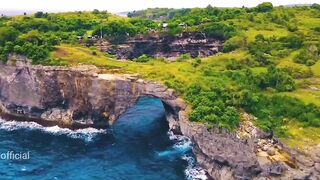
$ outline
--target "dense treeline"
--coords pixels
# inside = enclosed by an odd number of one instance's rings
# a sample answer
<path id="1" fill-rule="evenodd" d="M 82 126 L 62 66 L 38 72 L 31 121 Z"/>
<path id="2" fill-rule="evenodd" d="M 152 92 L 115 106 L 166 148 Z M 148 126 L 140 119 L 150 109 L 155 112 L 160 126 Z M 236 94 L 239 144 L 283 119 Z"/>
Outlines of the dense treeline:
<path id="1" fill-rule="evenodd" d="M 270 131 L 275 130 L 279 133 L 285 134 L 285 129 L 283 129 L 283 125 L 291 120 L 295 120 L 299 121 L 303 123 L 307 126 L 320 127 L 320 112 L 319 107 L 313 104 L 307 105 L 301 101 L 297 99 L 286 96 L 280 95 L 275 95 L 271 96 L 260 93 L 254 93 L 246 92 L 243 98 L 243 106 L 246 111 L 252 113 L 258 117 L 258 122 L 261 127 L 266 130 Z"/>
<path id="2" fill-rule="evenodd" d="M 186 97 L 193 107 L 194 108 L 190 115 L 190 120 L 197 121 L 207 122 L 212 126 L 218 126 L 230 129 L 233 129 L 238 126 L 239 122 L 239 114 L 236 107 L 240 107 L 237 101 L 237 93 L 233 92 L 217 82 L 213 82 L 209 88 L 205 89 L 200 86 L 195 84 L 188 88 L 186 93 Z"/>

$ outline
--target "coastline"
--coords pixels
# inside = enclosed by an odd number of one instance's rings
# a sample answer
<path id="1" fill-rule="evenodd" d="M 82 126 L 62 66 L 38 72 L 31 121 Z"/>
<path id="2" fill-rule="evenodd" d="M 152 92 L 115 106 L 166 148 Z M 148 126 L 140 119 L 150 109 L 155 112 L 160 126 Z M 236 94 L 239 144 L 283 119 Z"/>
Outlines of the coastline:
<path id="1" fill-rule="evenodd" d="M 263 177 L 277 179 L 299 177 L 319 177 L 320 152 L 316 150 L 315 155 L 304 155 L 300 152 L 289 149 L 280 142 L 272 137 L 268 137 L 262 133 L 251 134 L 250 138 L 242 138 L 235 132 L 231 132 L 225 129 L 218 128 L 208 129 L 206 125 L 189 121 L 188 114 L 190 107 L 172 90 L 157 82 L 142 80 L 136 75 L 117 75 L 99 74 L 99 69 L 92 66 L 76 67 L 71 68 L 35 66 L 28 65 L 28 60 L 22 57 L 15 65 L 0 65 L 0 100 L 1 108 L 8 118 L 23 118 L 46 125 L 58 125 L 75 129 L 95 126 L 100 127 L 111 125 L 122 113 L 135 104 L 138 98 L 142 96 L 150 96 L 159 98 L 165 106 L 170 129 L 176 134 L 181 134 L 190 138 L 193 143 L 193 150 L 199 163 L 213 179 L 255 179 Z M 281 147 L 283 151 L 287 153 L 294 165 L 290 167 L 290 163 L 285 160 L 268 160 L 271 156 L 266 154 L 268 149 L 262 150 L 264 146 L 270 144 Z M 267 143 L 260 148 L 256 148 L 263 138 Z M 87 112 L 83 116 L 88 119 L 78 119 L 80 112 Z M 25 89 L 24 96 L 20 95 L 21 89 Z M 256 132 L 258 128 L 248 126 L 252 129 Z"/>

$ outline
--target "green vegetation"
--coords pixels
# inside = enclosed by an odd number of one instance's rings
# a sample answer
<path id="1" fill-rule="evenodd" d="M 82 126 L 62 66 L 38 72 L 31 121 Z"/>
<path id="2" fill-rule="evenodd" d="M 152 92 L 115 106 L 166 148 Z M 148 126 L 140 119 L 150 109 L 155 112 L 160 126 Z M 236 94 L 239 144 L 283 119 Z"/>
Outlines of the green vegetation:
<path id="1" fill-rule="evenodd" d="M 4 17 L 0 18 L 0 51 L 1 59 L 5 60 L 9 53 L 23 54 L 33 59 L 35 64 L 56 65 L 64 65 L 93 64 L 106 69 L 113 73 L 139 73 L 143 78 L 160 81 L 169 87 L 173 88 L 191 104 L 190 120 L 207 124 L 209 128 L 215 126 L 225 127 L 231 130 L 238 126 L 241 119 L 239 113 L 242 109 L 258 117 L 255 124 L 268 131 L 274 131 L 279 136 L 285 138 L 291 138 L 290 144 L 294 145 L 299 138 L 308 139 L 308 144 L 320 142 L 320 136 L 311 136 L 307 131 L 320 132 L 320 55 L 320 11 L 319 5 L 296 7 L 275 7 L 270 3 L 263 3 L 254 8 L 217 8 L 209 6 L 205 8 L 181 9 L 150 9 L 129 13 L 129 18 L 120 17 L 99 11 L 51 14 L 39 12 L 32 16 Z M 116 45 L 125 41 L 130 37 L 152 33 L 165 34 L 172 36 L 184 32 L 195 32 L 203 32 L 208 37 L 217 38 L 224 42 L 223 51 L 214 56 L 203 58 L 191 58 L 190 54 L 184 54 L 175 61 L 166 61 L 162 58 L 155 59 L 147 55 L 143 55 L 131 61 L 119 61 L 110 55 L 99 51 L 96 47 L 87 47 L 79 45 L 77 36 L 81 36 L 84 41 L 88 41 L 90 36 L 103 37 Z M 169 24 L 165 28 L 164 23 Z"/>
<path id="2" fill-rule="evenodd" d="M 148 62 L 151 58 L 147 55 L 144 54 L 139 57 L 133 60 L 133 61 L 138 62 Z"/>

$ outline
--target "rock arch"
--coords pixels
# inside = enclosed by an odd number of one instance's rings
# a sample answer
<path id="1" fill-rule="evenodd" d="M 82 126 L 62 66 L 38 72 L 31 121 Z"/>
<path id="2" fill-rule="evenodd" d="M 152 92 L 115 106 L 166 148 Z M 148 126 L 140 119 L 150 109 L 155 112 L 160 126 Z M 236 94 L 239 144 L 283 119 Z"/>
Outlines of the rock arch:
<path id="1" fill-rule="evenodd" d="M 12 117 L 23 117 L 23 119 L 30 118 L 33 122 L 38 120 L 51 124 L 58 124 L 68 126 L 78 125 L 76 127 L 98 126 L 101 127 L 113 123 L 122 113 L 135 104 L 139 97 L 144 96 L 150 96 L 159 98 L 163 103 L 165 108 L 170 128 L 176 133 L 180 133 L 189 137 L 194 144 L 194 151 L 198 161 L 214 179 L 251 179 L 258 177 L 264 173 L 268 174 L 269 169 L 263 169 L 258 162 L 254 147 L 254 143 L 250 140 L 243 140 L 236 137 L 235 133 L 231 133 L 223 129 L 216 128 L 208 130 L 205 125 L 189 121 L 187 113 L 190 109 L 186 103 L 172 90 L 157 82 L 140 79 L 137 75 L 116 74 L 101 74 L 99 69 L 94 66 L 70 67 L 56 67 L 34 66 L 30 65 L 24 57 L 16 57 L 16 65 L 0 64 L 0 113 Z"/>

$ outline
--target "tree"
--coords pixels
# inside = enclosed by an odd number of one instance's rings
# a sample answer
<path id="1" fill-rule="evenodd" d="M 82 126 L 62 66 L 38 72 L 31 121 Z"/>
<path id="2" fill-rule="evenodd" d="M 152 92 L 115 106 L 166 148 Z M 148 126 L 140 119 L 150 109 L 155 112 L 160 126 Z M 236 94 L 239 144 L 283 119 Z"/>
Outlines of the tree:
<path id="1" fill-rule="evenodd" d="M 268 12 L 272 10 L 273 8 L 273 4 L 270 2 L 264 2 L 260 4 L 256 7 L 256 11 L 259 12 Z"/>
<path id="2" fill-rule="evenodd" d="M 206 8 L 210 10 L 213 9 L 212 5 L 210 3 L 209 6 L 208 4 Z"/>
<path id="3" fill-rule="evenodd" d="M 280 69 L 273 66 L 269 66 L 268 69 L 267 73 L 263 73 L 258 76 L 257 78 L 261 79 L 258 82 L 258 86 L 263 89 L 267 87 L 275 88 L 277 90 L 281 92 L 287 91 L 291 91 L 295 89 L 295 82 L 291 75 L 290 74 L 286 69 Z"/>
<path id="4" fill-rule="evenodd" d="M 19 40 L 26 42 L 24 41 L 26 41 L 30 42 L 34 44 L 41 44 L 43 39 L 43 38 L 39 31 L 37 30 L 32 30 L 28 32 L 29 33 L 23 34 L 20 36 L 19 35 Z"/>
<path id="5" fill-rule="evenodd" d="M 291 35 L 284 37 L 280 38 L 280 41 L 284 43 L 286 47 L 294 49 L 298 49 L 302 47 L 303 46 L 304 38 L 302 35 Z"/>
<path id="6" fill-rule="evenodd" d="M 225 23 L 220 22 L 216 23 L 217 22 L 213 23 L 207 24 L 202 27 L 202 29 L 206 34 L 208 37 L 220 39 L 224 40 L 228 39 L 236 34 L 236 30 L 234 26 L 225 24 Z"/>
<path id="7" fill-rule="evenodd" d="M 0 27 L 0 46 L 5 44 L 6 42 L 11 41 L 15 41 L 19 34 L 19 33 L 15 28 L 11 27 Z"/>
<path id="8" fill-rule="evenodd" d="M 311 8 L 312 6 L 312 8 L 320 10 L 320 5 L 316 3 L 315 3 L 313 4 L 312 4 Z"/>
<path id="9" fill-rule="evenodd" d="M 122 21 L 111 21 L 106 24 L 102 25 L 101 29 L 100 27 L 99 27 L 94 30 L 93 34 L 96 35 L 100 36 L 102 30 L 102 34 L 104 38 L 105 36 L 111 43 L 116 44 L 120 44 L 126 41 L 128 37 L 136 35 L 137 31 L 135 26 L 130 23 Z"/>
<path id="10" fill-rule="evenodd" d="M 101 12 L 97 9 L 94 9 L 93 12 L 93 14 L 99 14 Z"/>
<path id="11" fill-rule="evenodd" d="M 35 18 L 43 18 L 45 14 L 41 11 L 39 11 L 34 14 Z"/>

